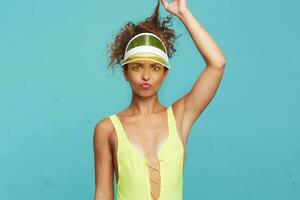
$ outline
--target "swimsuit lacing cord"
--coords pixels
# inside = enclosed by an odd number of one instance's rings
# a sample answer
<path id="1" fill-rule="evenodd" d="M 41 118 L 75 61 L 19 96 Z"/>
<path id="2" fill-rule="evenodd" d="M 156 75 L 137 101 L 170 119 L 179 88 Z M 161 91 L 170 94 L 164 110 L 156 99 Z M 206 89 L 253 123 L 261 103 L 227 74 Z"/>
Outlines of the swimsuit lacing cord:
<path id="1" fill-rule="evenodd" d="M 159 158 L 158 157 L 158 161 L 156 166 L 152 166 L 145 158 L 145 164 L 150 167 L 151 171 L 149 174 L 152 174 L 153 171 L 158 171 L 160 174 L 160 169 L 157 167 L 160 166 L 160 162 L 164 160 Z M 152 198 L 153 196 L 153 200 L 158 200 L 160 195 L 159 195 L 161 190 L 157 191 L 159 192 L 155 194 L 152 190 L 150 191 L 151 193 Z M 162 185 L 161 182 L 159 182 L 155 180 L 150 176 L 147 178 L 150 178 L 150 180 L 159 185 L 160 185 L 160 189 Z"/>

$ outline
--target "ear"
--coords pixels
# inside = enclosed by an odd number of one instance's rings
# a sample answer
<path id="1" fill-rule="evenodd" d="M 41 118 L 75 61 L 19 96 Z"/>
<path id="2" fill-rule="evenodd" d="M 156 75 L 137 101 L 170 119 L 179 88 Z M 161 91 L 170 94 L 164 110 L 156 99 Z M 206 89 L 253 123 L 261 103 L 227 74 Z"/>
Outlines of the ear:
<path id="1" fill-rule="evenodd" d="M 123 74 L 126 81 L 128 81 L 127 71 L 126 71 L 125 67 L 122 67 Z"/>
<path id="2" fill-rule="evenodd" d="M 163 80 L 164 82 L 166 78 L 169 71 L 168 69 L 164 74 Z"/>

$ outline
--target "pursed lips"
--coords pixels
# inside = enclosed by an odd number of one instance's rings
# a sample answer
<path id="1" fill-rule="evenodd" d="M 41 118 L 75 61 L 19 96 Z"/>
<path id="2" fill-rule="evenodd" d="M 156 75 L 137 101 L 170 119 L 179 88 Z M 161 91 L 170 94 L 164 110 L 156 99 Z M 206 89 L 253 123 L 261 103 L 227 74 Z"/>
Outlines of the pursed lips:
<path id="1" fill-rule="evenodd" d="M 144 89 L 147 89 L 151 87 L 152 85 L 148 83 L 143 83 L 139 85 Z"/>

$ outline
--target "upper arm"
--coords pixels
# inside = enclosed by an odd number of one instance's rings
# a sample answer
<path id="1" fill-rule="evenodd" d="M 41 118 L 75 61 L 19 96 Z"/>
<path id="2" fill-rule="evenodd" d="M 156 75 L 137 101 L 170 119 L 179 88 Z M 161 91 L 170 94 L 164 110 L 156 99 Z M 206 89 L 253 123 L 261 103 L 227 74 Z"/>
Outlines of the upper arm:
<path id="1" fill-rule="evenodd" d="M 224 71 L 224 67 L 215 67 L 207 66 L 200 75 L 196 81 L 192 88 L 188 93 L 177 100 L 174 104 L 175 109 L 177 109 L 182 117 L 181 116 L 182 137 L 186 140 L 188 136 L 189 131 L 194 123 L 207 106 L 208 106 L 215 94 L 222 78 Z"/>
<path id="2" fill-rule="evenodd" d="M 109 140 L 109 133 L 110 133 L 107 120 L 104 119 L 97 124 L 94 129 L 94 134 L 93 143 L 94 149 L 95 183 L 95 200 L 99 199 L 100 200 L 113 200 L 113 163 L 111 147 Z"/>
<path id="3" fill-rule="evenodd" d="M 185 95 L 184 102 L 184 119 L 188 120 L 193 123 L 195 122 L 195 121 L 204 110 L 209 104 L 214 96 L 215 96 L 216 92 L 221 80 L 224 72 L 224 68 L 208 67 L 206 67 L 200 75 L 196 82 L 193 86 L 191 90 Z"/>

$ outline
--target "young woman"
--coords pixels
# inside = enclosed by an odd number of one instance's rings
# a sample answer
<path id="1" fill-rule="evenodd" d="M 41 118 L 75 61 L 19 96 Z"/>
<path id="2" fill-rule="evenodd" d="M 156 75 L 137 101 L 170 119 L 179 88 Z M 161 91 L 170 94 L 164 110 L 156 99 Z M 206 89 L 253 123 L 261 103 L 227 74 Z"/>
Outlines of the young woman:
<path id="1" fill-rule="evenodd" d="M 194 17 L 186 5 L 186 0 L 174 0 L 170 3 L 165 0 L 161 0 L 165 10 L 176 16 L 183 22 L 196 46 L 206 63 L 205 68 L 189 92 L 167 107 L 163 106 L 158 99 L 158 92 L 168 73 L 171 68 L 168 59 L 176 49 L 172 46 L 176 37 L 173 30 L 165 26 L 170 20 L 169 16 L 161 25 L 159 18 L 159 10 L 160 0 L 159 0 L 153 15 L 137 25 L 130 22 L 120 31 L 111 47 L 111 65 L 118 63 L 122 66 L 124 77 L 132 88 L 132 98 L 131 103 L 127 108 L 120 112 L 103 119 L 96 124 L 94 131 L 95 181 L 95 200 L 114 200 L 114 171 L 116 176 L 117 186 L 117 200 L 182 200 L 183 176 L 186 147 L 188 137 L 193 124 L 214 97 L 224 72 L 225 58 L 214 41 Z M 189 65 L 184 67 L 188 69 Z"/>

